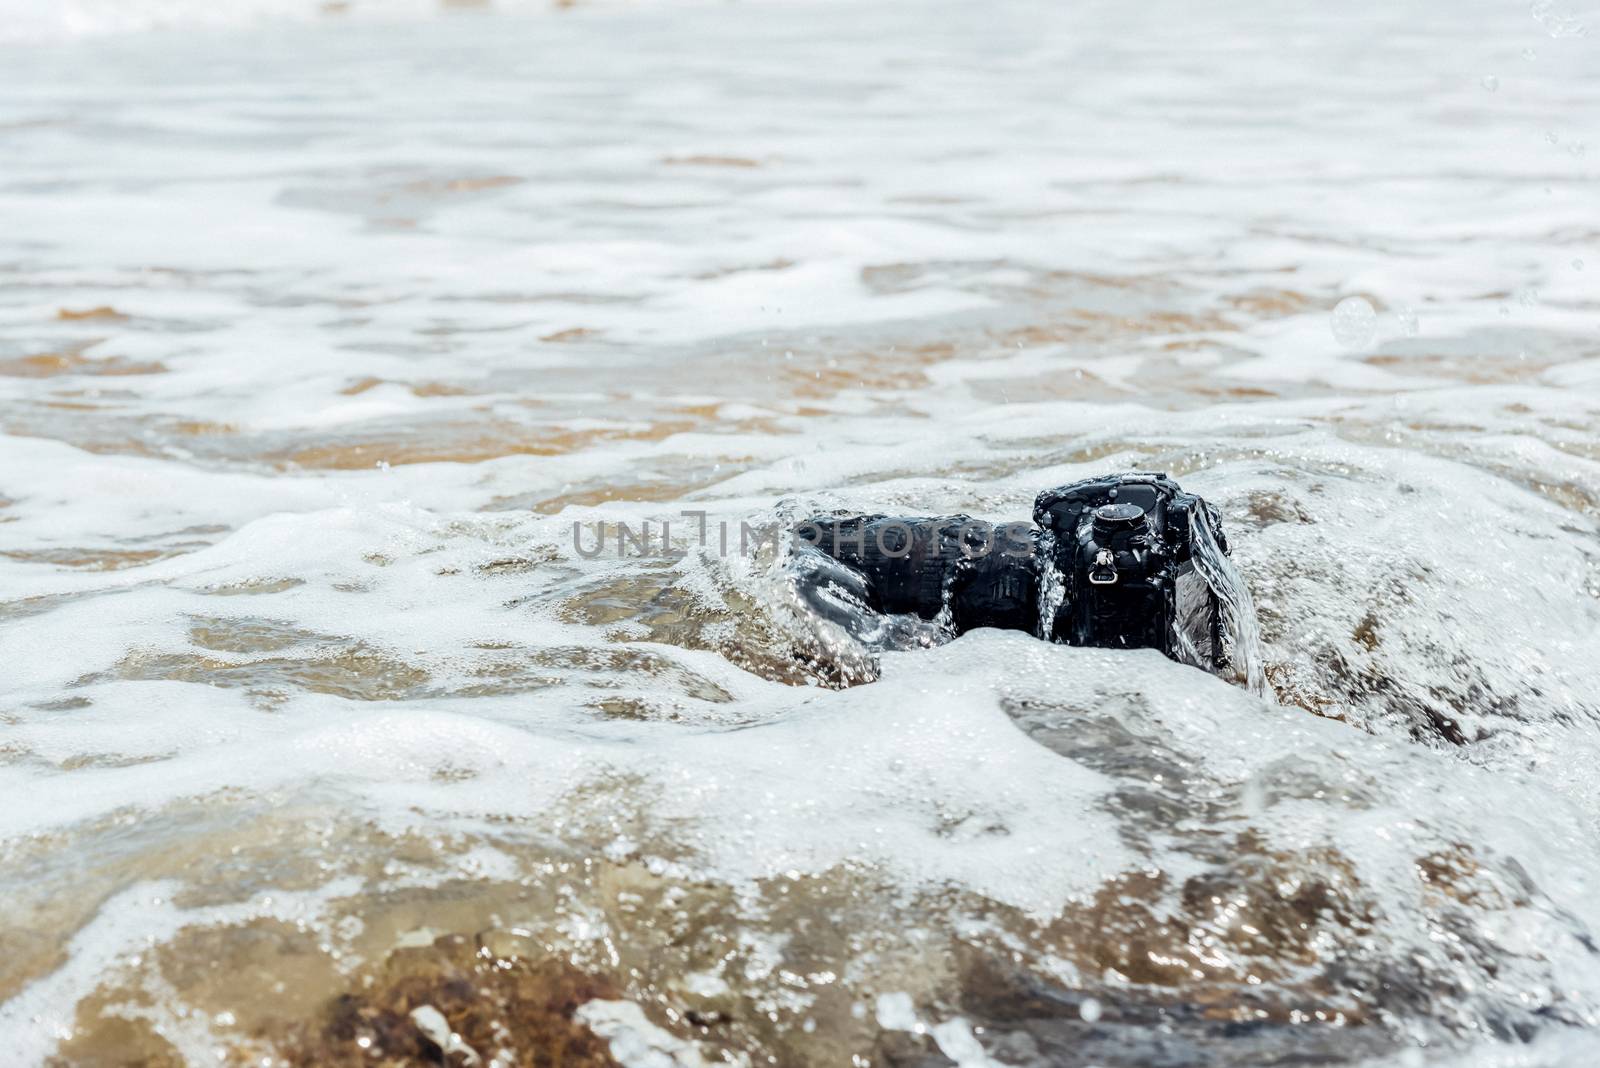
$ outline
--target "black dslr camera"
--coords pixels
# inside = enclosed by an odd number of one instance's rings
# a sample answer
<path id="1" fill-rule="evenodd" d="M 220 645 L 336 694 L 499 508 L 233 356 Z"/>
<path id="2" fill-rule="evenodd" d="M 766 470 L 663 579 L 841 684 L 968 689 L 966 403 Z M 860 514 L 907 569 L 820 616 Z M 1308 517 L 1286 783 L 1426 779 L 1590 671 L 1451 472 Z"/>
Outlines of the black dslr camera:
<path id="1" fill-rule="evenodd" d="M 1229 552 L 1218 512 L 1200 497 L 1186 493 L 1164 474 L 1138 473 L 1084 481 L 1041 493 L 1034 504 L 1034 520 L 1043 531 L 1063 586 L 1061 602 L 1053 617 L 1052 640 L 1080 646 L 1157 648 L 1172 658 L 1217 671 L 1225 666 L 1223 615 L 1217 593 L 1215 568 L 1231 572 L 1231 566 L 1216 563 Z"/>
<path id="2" fill-rule="evenodd" d="M 938 517 L 816 516 L 794 528 L 798 544 L 789 566 L 802 601 L 813 612 L 840 625 L 870 648 L 895 648 L 928 643 L 982 626 L 1024 630 L 1056 643 L 1109 648 L 1155 648 L 1174 659 L 1220 673 L 1230 665 L 1222 599 L 1239 580 L 1227 558 L 1227 544 L 1216 509 L 1163 474 L 1135 473 L 1086 480 L 1043 492 L 1036 498 L 1032 524 L 1015 523 L 996 526 L 961 515 Z"/>

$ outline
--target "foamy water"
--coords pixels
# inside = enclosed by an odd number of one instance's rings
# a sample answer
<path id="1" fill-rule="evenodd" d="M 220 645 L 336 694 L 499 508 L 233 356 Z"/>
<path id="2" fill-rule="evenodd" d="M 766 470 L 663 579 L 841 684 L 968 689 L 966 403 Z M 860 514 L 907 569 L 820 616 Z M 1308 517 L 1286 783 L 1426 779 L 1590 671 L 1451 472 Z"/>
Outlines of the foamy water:
<path id="1" fill-rule="evenodd" d="M 366 1063 L 426 1058 L 432 1006 L 485 1063 L 514 1064 L 566 1034 L 595 1064 L 1185 1064 L 1580 1065 L 1600 1057 L 1600 543 L 1600 247 L 1594 223 L 1600 14 L 1565 4 L 1191 5 L 762 2 L 542 5 L 5 2 L 0 15 L 0 622 L 0 1030 L 10 1063 Z M 741 529 L 835 507 L 1022 520 L 1040 488 L 1124 468 L 1166 471 L 1219 506 L 1260 617 L 1268 699 L 1155 655 L 1051 647 L 1019 633 L 976 633 L 931 650 L 887 653 L 872 684 L 785 603 L 770 552 L 739 553 Z M 668 523 L 673 554 L 619 553 L 615 526 Z"/>

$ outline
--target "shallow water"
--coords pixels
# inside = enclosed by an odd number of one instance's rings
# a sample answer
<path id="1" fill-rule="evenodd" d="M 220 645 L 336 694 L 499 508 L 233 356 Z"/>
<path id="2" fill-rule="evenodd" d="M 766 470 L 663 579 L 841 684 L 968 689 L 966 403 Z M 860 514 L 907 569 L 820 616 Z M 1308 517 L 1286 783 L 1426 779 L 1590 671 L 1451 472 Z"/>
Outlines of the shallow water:
<path id="1" fill-rule="evenodd" d="M 439 11 L 420 5 L 5 3 L 0 68 L 0 775 L 0 1026 L 11 1063 L 409 1063 L 437 1055 L 409 1011 L 433 1004 L 487 1065 L 565 1051 L 570 1062 L 932 1065 L 1585 1064 L 1600 1056 L 1600 682 L 1600 357 L 1593 157 L 1600 69 L 1574 6 L 1225 4 L 701 3 Z M 1258 611 L 1269 700 L 1151 654 L 1066 649 L 999 632 L 883 657 L 878 682 L 790 608 L 766 548 L 739 553 L 742 529 L 834 507 L 1023 519 L 1039 488 L 1123 468 L 1166 470 L 1219 505 Z M 672 554 L 619 553 L 615 525 L 671 522 Z M 1356 295 L 1376 310 L 1371 324 L 1333 307 Z"/>

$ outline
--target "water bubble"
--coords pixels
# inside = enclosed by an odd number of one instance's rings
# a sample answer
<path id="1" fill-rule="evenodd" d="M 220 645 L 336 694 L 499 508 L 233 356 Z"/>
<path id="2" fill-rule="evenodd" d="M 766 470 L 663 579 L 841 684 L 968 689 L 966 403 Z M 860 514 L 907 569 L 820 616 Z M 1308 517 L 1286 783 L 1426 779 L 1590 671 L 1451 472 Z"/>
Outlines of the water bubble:
<path id="1" fill-rule="evenodd" d="M 1584 268 L 1584 261 L 1580 258 L 1576 258 L 1572 260 L 1572 266 L 1574 270 L 1582 271 Z"/>
<path id="2" fill-rule="evenodd" d="M 1532 47 L 1526 47 L 1521 52 L 1522 58 L 1529 61 L 1533 61 L 1537 59 L 1538 54 L 1536 49 Z"/>
<path id="3" fill-rule="evenodd" d="M 1095 1023 L 1100 1019 L 1103 1013 L 1103 1005 L 1096 999 L 1091 997 L 1083 1000 L 1079 1006 L 1079 1014 L 1081 1019 L 1089 1023 Z"/>
<path id="4" fill-rule="evenodd" d="M 1558 133 L 1554 131 L 1547 131 L 1545 134 L 1545 140 L 1552 145 L 1558 145 L 1560 139 Z"/>
<path id="5" fill-rule="evenodd" d="M 1540 292 L 1537 287 L 1531 286 L 1527 286 L 1517 291 L 1514 295 L 1517 303 L 1524 307 L 1531 307 L 1538 303 Z"/>
<path id="6" fill-rule="evenodd" d="M 1332 333 L 1336 341 L 1347 350 L 1358 350 L 1370 344 L 1376 334 L 1376 313 L 1372 305 L 1363 297 L 1351 296 L 1339 301 L 1333 310 L 1330 324 Z"/>
<path id="7" fill-rule="evenodd" d="M 1420 329 L 1419 317 L 1414 308 L 1408 304 L 1401 304 L 1396 313 L 1403 335 L 1409 338 L 1418 336 Z"/>
<path id="8" fill-rule="evenodd" d="M 1568 150 L 1574 157 L 1580 157 L 1584 155 L 1586 151 L 1586 143 L 1580 140 L 1574 142 L 1569 145 Z"/>
<path id="9" fill-rule="evenodd" d="M 1496 92 L 1499 87 L 1499 80 L 1494 74 L 1484 75 L 1480 82 L 1482 88 L 1491 93 Z"/>
<path id="10" fill-rule="evenodd" d="M 1568 38 L 1585 36 L 1585 27 L 1581 20 L 1556 8 L 1555 0 L 1533 0 L 1529 8 L 1531 16 L 1544 27 L 1547 34 L 1553 38 Z"/>

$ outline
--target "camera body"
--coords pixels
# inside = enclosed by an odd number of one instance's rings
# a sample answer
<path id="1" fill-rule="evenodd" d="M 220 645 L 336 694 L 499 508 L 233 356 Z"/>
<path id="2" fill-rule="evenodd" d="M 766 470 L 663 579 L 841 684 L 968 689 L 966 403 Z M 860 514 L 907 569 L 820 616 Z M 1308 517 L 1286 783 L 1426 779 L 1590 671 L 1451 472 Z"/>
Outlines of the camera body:
<path id="1" fill-rule="evenodd" d="M 1210 547 L 1226 555 L 1227 541 L 1215 509 L 1196 495 L 1184 493 L 1175 481 L 1160 473 L 1129 473 L 1084 481 L 1042 492 L 1035 501 L 1034 520 L 1042 532 L 1042 547 L 1061 586 L 1057 600 L 1045 580 L 1045 612 L 1051 616 L 1050 639 L 1066 644 L 1110 648 L 1155 647 L 1171 658 L 1216 671 L 1225 666 L 1222 609 L 1195 556 L 1197 539 L 1203 553 Z"/>
<path id="2" fill-rule="evenodd" d="M 1221 606 L 1197 554 L 1226 554 L 1227 545 L 1216 510 L 1162 473 L 1130 473 L 1081 481 L 1042 492 L 1035 501 L 1033 524 L 992 525 L 964 515 L 913 518 L 881 515 L 815 516 L 794 528 L 799 544 L 789 566 L 802 599 L 813 613 L 838 624 L 871 647 L 898 647 L 909 633 L 925 645 L 931 628 L 893 625 L 913 617 L 933 624 L 931 632 L 954 636 L 979 627 L 1018 628 L 1055 643 L 1106 648 L 1156 648 L 1173 659 L 1218 672 L 1227 666 Z"/>

